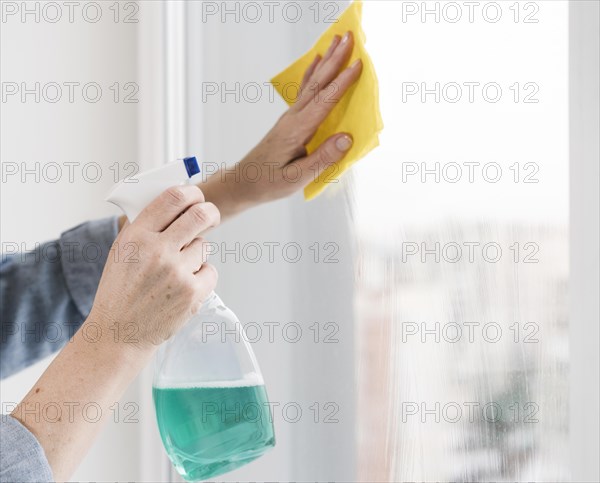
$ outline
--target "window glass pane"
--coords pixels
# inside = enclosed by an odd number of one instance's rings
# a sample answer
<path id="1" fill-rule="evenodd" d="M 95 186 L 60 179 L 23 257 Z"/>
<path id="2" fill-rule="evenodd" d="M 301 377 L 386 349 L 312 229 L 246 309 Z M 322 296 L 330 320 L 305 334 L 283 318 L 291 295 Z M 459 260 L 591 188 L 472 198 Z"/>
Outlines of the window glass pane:
<path id="1" fill-rule="evenodd" d="M 568 323 L 567 319 L 568 235 L 567 3 L 562 1 L 524 2 L 369 2 L 364 6 L 364 27 L 380 82 L 382 112 L 385 124 L 380 147 L 355 167 L 348 189 L 353 203 L 353 228 L 358 239 L 356 293 L 358 357 L 358 477 L 364 481 L 449 481 L 566 480 L 568 451 Z"/>

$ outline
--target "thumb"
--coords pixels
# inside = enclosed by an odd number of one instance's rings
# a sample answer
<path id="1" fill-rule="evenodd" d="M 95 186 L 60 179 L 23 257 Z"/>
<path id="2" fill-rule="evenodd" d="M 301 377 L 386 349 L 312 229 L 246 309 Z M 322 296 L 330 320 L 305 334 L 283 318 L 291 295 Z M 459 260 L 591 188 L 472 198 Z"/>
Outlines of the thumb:
<path id="1" fill-rule="evenodd" d="M 342 160 L 353 145 L 353 139 L 351 135 L 347 133 L 338 133 L 325 140 L 315 151 L 308 156 L 297 161 L 302 174 L 302 184 L 305 185 L 315 180 L 330 166 Z"/>

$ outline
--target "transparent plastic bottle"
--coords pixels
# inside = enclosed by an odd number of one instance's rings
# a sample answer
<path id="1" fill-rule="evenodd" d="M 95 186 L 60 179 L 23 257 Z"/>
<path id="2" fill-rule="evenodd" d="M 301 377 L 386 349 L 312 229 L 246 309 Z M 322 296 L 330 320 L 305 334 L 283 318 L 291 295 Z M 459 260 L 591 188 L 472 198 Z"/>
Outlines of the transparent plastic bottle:
<path id="1" fill-rule="evenodd" d="M 274 427 L 263 378 L 253 352 L 244 335 L 243 328 L 232 311 L 225 306 L 214 291 L 202 306 L 201 311 L 185 325 L 176 336 L 161 346 L 157 357 L 153 388 L 153 396 L 161 438 L 171 461 L 183 478 L 191 481 L 207 479 L 237 468 L 257 458 L 275 445 Z"/>

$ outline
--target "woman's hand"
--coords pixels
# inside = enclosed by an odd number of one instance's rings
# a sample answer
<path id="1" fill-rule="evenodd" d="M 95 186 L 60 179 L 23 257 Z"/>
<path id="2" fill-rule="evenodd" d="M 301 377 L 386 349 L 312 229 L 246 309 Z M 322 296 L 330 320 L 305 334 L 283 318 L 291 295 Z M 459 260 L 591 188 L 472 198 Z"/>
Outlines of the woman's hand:
<path id="1" fill-rule="evenodd" d="M 361 74 L 363 63 L 359 60 L 340 72 L 341 68 L 347 63 L 354 45 L 352 35 L 349 31 L 343 38 L 336 36 L 326 54 L 321 59 L 318 55 L 305 73 L 297 102 L 285 113 L 257 146 L 239 163 L 227 171 L 237 172 L 237 176 L 218 171 L 201 186 L 207 198 L 218 206 L 224 218 L 261 203 L 285 197 L 303 188 L 323 171 L 328 166 L 341 160 L 352 145 L 351 133 L 339 133 L 332 136 L 307 157 L 306 147 L 322 123 L 341 98 Z M 252 179 L 244 179 L 245 170 L 252 174 Z M 295 169 L 288 168 L 293 164 Z"/>
<path id="2" fill-rule="evenodd" d="M 217 275 L 213 266 L 206 264 L 207 254 L 205 243 L 199 234 L 219 224 L 221 215 L 214 204 L 205 202 L 203 191 L 192 185 L 173 187 L 164 192 L 141 212 L 136 221 L 122 229 L 113 245 L 99 285 L 92 312 L 91 317 L 131 327 L 126 332 L 134 334 L 140 345 L 159 345 L 170 337 L 177 329 L 197 312 L 203 302 L 216 285 Z"/>
<path id="3" fill-rule="evenodd" d="M 68 344 L 63 348 L 31 390 L 11 414 L 33 433 L 43 448 L 56 481 L 66 481 L 79 463 L 106 420 L 114 414 L 112 410 L 128 386 L 150 359 L 158 345 L 176 332 L 196 311 L 215 286 L 217 277 L 215 269 L 205 263 L 208 254 L 199 233 L 219 223 L 219 212 L 213 204 L 204 202 L 203 193 L 196 186 L 183 186 L 167 190 L 149 205 L 132 224 L 124 227 L 113 245 L 104 270 L 90 315 Z"/>

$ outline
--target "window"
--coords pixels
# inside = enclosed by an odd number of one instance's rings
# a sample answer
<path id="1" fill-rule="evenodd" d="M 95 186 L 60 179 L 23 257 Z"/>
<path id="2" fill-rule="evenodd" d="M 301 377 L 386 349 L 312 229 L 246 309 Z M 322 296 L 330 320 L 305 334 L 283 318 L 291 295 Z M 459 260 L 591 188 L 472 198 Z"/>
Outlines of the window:
<path id="1" fill-rule="evenodd" d="M 469 20 L 465 6 L 455 3 L 369 2 L 365 4 L 364 25 L 380 81 L 384 124 L 380 147 L 355 167 L 350 190 L 355 216 L 352 226 L 358 240 L 356 298 L 359 371 L 358 381 L 359 479 L 382 481 L 552 481 L 568 479 L 568 385 L 569 381 L 568 310 L 568 111 L 567 2 L 507 3 L 485 6 Z"/>

